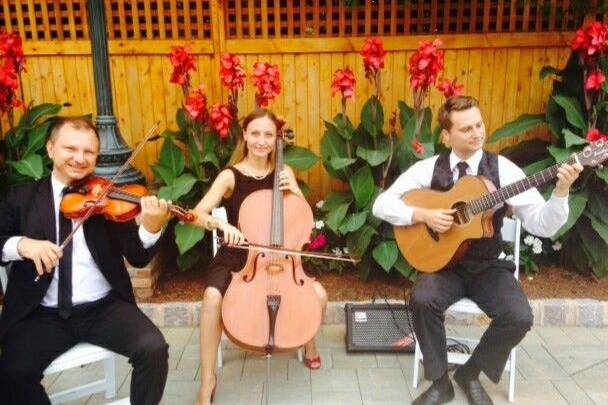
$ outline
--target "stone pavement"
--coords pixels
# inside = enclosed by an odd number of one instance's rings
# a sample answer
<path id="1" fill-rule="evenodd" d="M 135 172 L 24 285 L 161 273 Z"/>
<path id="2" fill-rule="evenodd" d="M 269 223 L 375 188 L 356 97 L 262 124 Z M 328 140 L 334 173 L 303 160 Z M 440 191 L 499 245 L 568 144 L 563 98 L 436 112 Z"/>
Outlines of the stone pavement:
<path id="1" fill-rule="evenodd" d="M 422 382 L 415 391 L 412 387 L 413 354 L 350 354 L 345 351 L 345 327 L 341 325 L 324 325 L 318 339 L 323 366 L 321 370 L 311 372 L 298 362 L 295 353 L 275 356 L 272 361 L 272 380 L 270 404 L 407 404 L 428 386 L 428 382 Z M 515 404 L 544 404 L 608 404 L 608 328 L 596 328 L 535 326 L 522 343 L 518 351 L 515 396 Z M 169 375 L 162 403 L 167 405 L 192 404 L 198 389 L 199 365 L 198 328 L 194 327 L 161 328 L 170 346 Z M 248 354 L 228 343 L 224 350 L 224 366 L 220 372 L 215 404 L 262 404 L 266 377 L 266 360 L 258 355 Z M 100 377 L 102 372 L 100 363 L 46 377 L 43 382 L 50 392 L 59 390 Z M 119 394 L 115 399 L 128 396 L 131 370 L 126 358 L 119 356 L 118 367 Z M 497 404 L 507 404 L 507 377 L 506 373 L 498 386 L 482 376 L 482 382 Z M 479 337 L 485 328 L 480 326 L 448 325 L 449 333 L 466 337 Z M 90 405 L 108 403 L 100 393 L 83 400 L 69 403 Z M 456 399 L 449 404 L 467 404 L 463 392 L 456 388 Z"/>

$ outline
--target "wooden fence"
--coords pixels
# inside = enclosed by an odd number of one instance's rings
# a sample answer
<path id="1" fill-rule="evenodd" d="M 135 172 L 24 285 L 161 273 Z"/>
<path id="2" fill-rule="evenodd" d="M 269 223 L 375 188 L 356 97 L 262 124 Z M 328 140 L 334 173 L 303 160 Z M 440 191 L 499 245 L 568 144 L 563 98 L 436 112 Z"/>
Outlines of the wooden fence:
<path id="1" fill-rule="evenodd" d="M 399 99 L 411 103 L 407 65 L 420 40 L 438 37 L 444 41 L 445 59 L 444 76 L 464 84 L 466 93 L 479 98 L 487 127 L 491 131 L 521 114 L 543 111 L 551 85 L 550 80 L 539 81 L 538 74 L 543 65 L 562 65 L 569 55 L 569 42 L 580 21 L 568 11 L 572 1 L 479 0 L 361 1 L 361 6 L 349 9 L 343 0 L 283 0 L 123 1 L 106 1 L 114 107 L 123 137 L 131 145 L 138 141 L 155 120 L 160 120 L 162 127 L 175 128 L 175 112 L 182 102 L 181 89 L 169 82 L 171 68 L 167 55 L 171 46 L 189 44 L 197 57 L 198 69 L 193 78 L 193 85 L 205 83 L 210 103 L 227 101 L 227 93 L 218 80 L 218 60 L 221 52 L 237 53 L 249 73 L 257 60 L 279 64 L 283 83 L 283 91 L 271 107 L 285 117 L 296 131 L 298 143 L 318 153 L 324 119 L 330 119 L 339 111 L 339 100 L 330 93 L 331 78 L 336 69 L 349 66 L 355 71 L 357 79 L 356 99 L 348 107 L 349 114 L 356 122 L 362 105 L 373 90 L 366 80 L 358 51 L 367 35 L 381 35 L 388 52 L 382 77 L 384 110 L 393 111 Z M 0 30 L 17 30 L 25 40 L 27 71 L 22 77 L 24 98 L 28 102 L 69 102 L 73 105 L 64 111 L 70 114 L 95 113 L 95 101 L 85 1 L 0 0 Z M 314 200 L 319 199 L 335 186 L 320 164 L 300 176 L 311 185 Z M 151 179 L 150 164 L 156 161 L 160 145 L 149 145 L 135 164 Z M 249 81 L 239 101 L 240 112 L 253 108 L 254 91 Z M 431 106 L 435 112 L 442 100 L 438 91 L 431 91 Z M 525 136 L 547 136 L 543 130 Z M 490 148 L 496 150 L 506 145 L 501 143 Z M 594 16 L 608 22 L 605 14 Z"/>

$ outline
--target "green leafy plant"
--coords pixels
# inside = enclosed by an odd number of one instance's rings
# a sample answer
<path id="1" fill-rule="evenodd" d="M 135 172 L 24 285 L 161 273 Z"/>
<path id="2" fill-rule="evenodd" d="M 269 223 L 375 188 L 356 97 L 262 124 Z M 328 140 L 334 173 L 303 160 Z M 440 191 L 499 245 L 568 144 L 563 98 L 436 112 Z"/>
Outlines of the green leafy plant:
<path id="1" fill-rule="evenodd" d="M 374 269 L 388 272 L 394 269 L 407 278 L 415 278 L 415 272 L 399 252 L 394 236 L 392 226 L 375 217 L 371 211 L 374 200 L 395 178 L 418 160 L 431 156 L 441 149 L 438 128 L 431 129 L 432 114 L 428 106 L 429 92 L 443 68 L 443 53 L 437 50 L 440 41 L 422 42 L 420 48 L 410 61 L 410 79 L 414 93 L 414 108 L 403 101 L 399 101 L 399 113 L 394 111 L 388 121 L 389 131 L 385 132 L 385 113 L 381 101 L 380 87 L 381 75 L 386 52 L 380 39 L 375 38 L 366 40 L 361 52 L 367 78 L 372 83 L 376 91 L 365 103 L 360 114 L 360 123 L 356 128 L 346 114 L 346 102 L 354 96 L 355 82 L 354 73 L 348 68 L 335 71 L 332 83 L 332 93 L 341 93 L 342 111 L 331 121 L 325 121 L 326 130 L 321 140 L 321 152 L 324 166 L 331 176 L 349 185 L 348 191 L 336 191 L 328 195 L 322 208 L 324 223 L 334 234 L 345 239 L 349 253 L 362 259 L 356 266 L 361 277 L 366 279 Z M 437 87 L 445 94 L 459 94 L 463 89 L 454 82 L 444 81 Z M 398 118 L 402 129 L 397 129 Z"/>
<path id="2" fill-rule="evenodd" d="M 220 79 L 229 92 L 229 101 L 225 104 L 215 104 L 209 108 L 203 84 L 191 91 L 190 86 L 190 71 L 196 70 L 196 62 L 187 47 L 173 47 L 169 57 L 174 69 L 170 81 L 181 86 L 184 97 L 183 106 L 176 111 L 177 131 L 167 130 L 162 133 L 163 142 L 158 162 L 152 166 L 156 184 L 160 187 L 158 196 L 186 207 L 192 207 L 201 200 L 220 171 L 227 165 L 242 131 L 238 118 L 238 95 L 245 82 L 245 74 L 237 55 L 225 54 L 221 57 Z M 205 231 L 201 228 L 191 224 L 172 221 L 171 226 L 175 235 L 175 242 L 178 249 L 177 264 L 180 270 L 189 269 L 200 260 L 205 250 L 204 245 Z M 254 83 L 259 88 L 256 98 L 258 105 L 266 105 L 280 92 L 280 79 L 276 65 L 256 64 L 253 76 Z M 297 170 L 307 170 L 315 164 L 319 158 L 306 148 L 294 146 L 286 146 L 284 153 L 284 162 Z M 301 184 L 302 190 L 307 190 L 306 184 Z"/>
<path id="3" fill-rule="evenodd" d="M 523 168 L 526 173 L 530 174 L 565 160 L 573 153 L 582 150 L 588 142 L 601 140 L 608 141 L 608 85 L 605 80 L 608 73 L 608 24 L 594 23 L 578 30 L 572 44 L 572 53 L 565 67 L 561 69 L 549 66 L 543 67 L 540 73 L 541 80 L 550 75 L 554 76 L 553 89 L 544 114 L 525 114 L 492 133 L 491 142 L 516 135 L 541 124 L 548 127 L 553 137 L 553 143 L 547 147 L 539 159 Z M 606 216 L 608 209 L 608 168 L 586 168 L 572 188 L 569 199 L 570 213 L 566 223 L 553 238 L 563 240 L 562 260 L 584 274 L 590 271 L 599 278 L 608 275 L 608 220 Z M 515 153 L 530 146 L 527 142 L 510 148 L 510 152 Z M 554 185 L 548 185 L 541 191 L 547 199 Z"/>
<path id="4" fill-rule="evenodd" d="M 46 153 L 45 145 L 47 134 L 52 126 L 54 118 L 61 110 L 62 104 L 45 104 L 24 106 L 22 92 L 18 92 L 21 87 L 21 75 L 24 70 L 25 60 L 23 52 L 21 39 L 18 33 L 6 34 L 0 34 L 0 114 L 6 114 L 9 125 L 9 129 L 0 128 L 1 137 L 0 142 L 0 196 L 4 196 L 9 186 L 38 180 L 49 174 L 52 164 Z M 15 126 L 14 109 L 24 107 L 23 113 Z"/>

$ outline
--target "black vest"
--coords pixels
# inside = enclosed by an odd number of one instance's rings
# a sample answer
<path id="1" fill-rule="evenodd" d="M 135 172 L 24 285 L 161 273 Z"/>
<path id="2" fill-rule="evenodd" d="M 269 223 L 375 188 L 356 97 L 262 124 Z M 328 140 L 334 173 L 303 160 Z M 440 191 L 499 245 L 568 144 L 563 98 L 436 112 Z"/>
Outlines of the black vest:
<path id="1" fill-rule="evenodd" d="M 494 261 L 502 251 L 503 245 L 501 231 L 503 220 L 507 208 L 506 203 L 496 211 L 493 216 L 493 220 L 494 234 L 492 238 L 484 238 L 472 241 L 467 252 L 460 263 L 465 267 L 479 267 L 480 262 Z M 442 153 L 436 161 L 431 182 L 431 189 L 442 191 L 446 191 L 452 188 L 454 184 L 453 179 L 453 173 L 450 168 L 449 153 Z M 479 166 L 477 176 L 483 176 L 494 184 L 496 188 L 500 188 L 500 182 L 498 168 L 498 155 L 484 151 Z"/>

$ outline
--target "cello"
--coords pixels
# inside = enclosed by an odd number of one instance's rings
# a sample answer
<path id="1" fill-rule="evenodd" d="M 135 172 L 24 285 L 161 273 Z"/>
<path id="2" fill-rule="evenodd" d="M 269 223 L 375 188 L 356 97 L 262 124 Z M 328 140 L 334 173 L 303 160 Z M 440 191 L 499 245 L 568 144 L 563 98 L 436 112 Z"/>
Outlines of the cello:
<path id="1" fill-rule="evenodd" d="M 322 305 L 313 287 L 314 279 L 304 274 L 300 255 L 286 251 L 278 252 L 250 249 L 245 266 L 238 272 L 234 272 L 222 303 L 222 315 L 223 327 L 227 335 L 235 344 L 248 350 L 264 353 L 269 357 L 273 352 L 293 350 L 309 342 L 316 334 L 321 323 Z M 275 147 L 275 168 L 273 189 L 257 190 L 244 199 L 239 212 L 239 226 L 249 243 L 296 251 L 309 241 L 313 223 L 313 213 L 307 201 L 301 196 L 279 190 L 280 173 L 283 166 L 283 131 L 278 127 Z M 286 135 L 293 132 L 285 131 Z"/>

